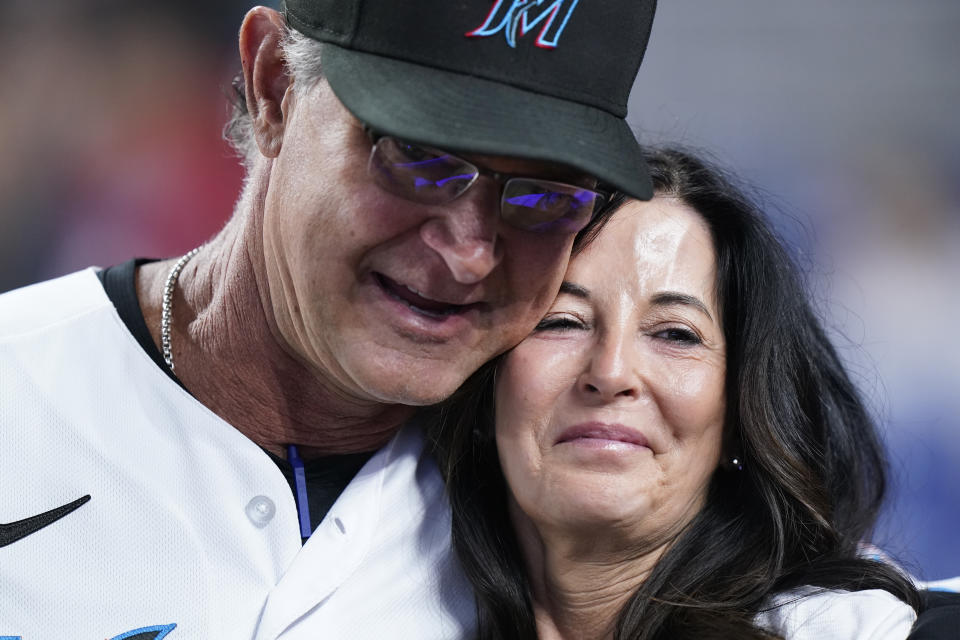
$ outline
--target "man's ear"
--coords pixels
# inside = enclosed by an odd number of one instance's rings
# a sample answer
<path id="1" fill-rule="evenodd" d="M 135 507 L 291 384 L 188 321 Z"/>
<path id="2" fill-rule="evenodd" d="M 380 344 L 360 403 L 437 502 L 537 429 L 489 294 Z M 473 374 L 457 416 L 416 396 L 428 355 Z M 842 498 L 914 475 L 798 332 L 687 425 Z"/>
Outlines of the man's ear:
<path id="1" fill-rule="evenodd" d="M 284 66 L 281 44 L 285 27 L 283 17 L 275 10 L 259 6 L 253 8 L 246 14 L 239 33 L 239 46 L 244 78 L 247 108 L 252 119 L 255 139 L 262 155 L 272 158 L 278 156 L 282 143 L 284 128 L 284 116 L 283 101 L 291 82 Z"/>

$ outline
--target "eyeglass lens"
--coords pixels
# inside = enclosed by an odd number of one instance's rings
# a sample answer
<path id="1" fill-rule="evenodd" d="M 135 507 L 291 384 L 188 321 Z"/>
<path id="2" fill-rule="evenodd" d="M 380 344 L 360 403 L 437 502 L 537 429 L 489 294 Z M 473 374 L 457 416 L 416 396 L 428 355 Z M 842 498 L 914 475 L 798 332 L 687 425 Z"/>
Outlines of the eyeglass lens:
<path id="1" fill-rule="evenodd" d="M 430 205 L 444 204 L 457 198 L 473 185 L 481 173 L 476 166 L 460 158 L 440 151 L 403 142 L 387 135 L 378 139 L 374 145 L 369 164 L 369 172 L 380 187 L 407 200 Z M 532 178 L 510 178 L 503 185 L 500 205 L 501 215 L 505 222 L 519 228 L 540 233 L 575 233 L 584 227 L 591 219 L 600 196 L 592 190 L 567 184 Z"/>

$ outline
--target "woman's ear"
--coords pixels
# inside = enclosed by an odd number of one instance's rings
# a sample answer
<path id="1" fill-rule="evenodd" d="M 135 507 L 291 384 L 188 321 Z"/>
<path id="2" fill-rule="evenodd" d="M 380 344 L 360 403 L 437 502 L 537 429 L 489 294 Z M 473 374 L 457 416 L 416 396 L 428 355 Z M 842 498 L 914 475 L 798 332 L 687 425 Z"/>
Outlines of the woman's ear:
<path id="1" fill-rule="evenodd" d="M 284 128 L 284 99 L 291 84 L 291 80 L 286 71 L 281 46 L 285 30 L 284 20 L 277 11 L 261 6 L 251 8 L 245 17 L 239 33 L 239 47 L 245 85 L 245 95 L 248 112 L 253 122 L 254 136 L 259 149 L 264 156 L 272 158 L 278 156 L 282 143 Z"/>

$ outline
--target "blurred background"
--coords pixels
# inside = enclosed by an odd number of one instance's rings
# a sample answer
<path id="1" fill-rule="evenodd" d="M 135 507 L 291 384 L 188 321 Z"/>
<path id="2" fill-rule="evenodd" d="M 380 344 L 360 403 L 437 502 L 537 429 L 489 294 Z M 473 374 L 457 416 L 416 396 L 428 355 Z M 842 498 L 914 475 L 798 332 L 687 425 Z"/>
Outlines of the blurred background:
<path id="1" fill-rule="evenodd" d="M 826 322 L 881 423 L 893 464 L 891 499 L 874 540 L 921 578 L 932 579 L 960 575 L 960 324 L 960 37 L 960 3 L 956 0 L 806 0 L 802 2 L 666 0 L 660 4 L 651 42 L 630 102 L 630 119 L 642 141 L 679 142 L 706 150 L 752 185 L 803 268 Z M 0 0 L 0 292 L 94 264 L 105 266 L 136 256 L 164 257 L 181 254 L 214 234 L 230 215 L 243 173 L 221 137 L 230 78 L 237 72 L 236 35 L 247 1 Z"/>

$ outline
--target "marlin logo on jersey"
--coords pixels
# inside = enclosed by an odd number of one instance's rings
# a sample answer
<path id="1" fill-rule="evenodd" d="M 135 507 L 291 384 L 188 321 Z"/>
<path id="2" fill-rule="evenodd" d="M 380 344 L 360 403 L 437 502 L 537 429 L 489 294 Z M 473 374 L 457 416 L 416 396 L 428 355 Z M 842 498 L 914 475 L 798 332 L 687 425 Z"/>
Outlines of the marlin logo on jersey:
<path id="1" fill-rule="evenodd" d="M 109 640 L 161 640 L 167 636 L 176 626 L 176 624 L 170 624 L 166 625 L 162 625 L 138 628 L 118 635 Z"/>
<path id="2" fill-rule="evenodd" d="M 176 627 L 176 623 L 175 624 L 162 625 L 138 628 L 113 637 L 108 640 L 161 640 L 169 634 Z M 0 635 L 0 640 L 25 640 L 18 636 Z"/>
<path id="3" fill-rule="evenodd" d="M 522 37 L 542 23 L 540 31 L 535 43 L 537 47 L 549 49 L 556 48 L 561 35 L 569 20 L 579 0 L 497 0 L 484 21 L 479 27 L 465 34 L 470 37 L 489 37 L 503 31 L 509 46 L 515 49 L 518 36 Z"/>

